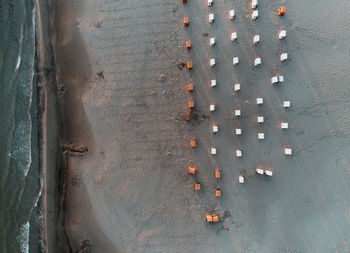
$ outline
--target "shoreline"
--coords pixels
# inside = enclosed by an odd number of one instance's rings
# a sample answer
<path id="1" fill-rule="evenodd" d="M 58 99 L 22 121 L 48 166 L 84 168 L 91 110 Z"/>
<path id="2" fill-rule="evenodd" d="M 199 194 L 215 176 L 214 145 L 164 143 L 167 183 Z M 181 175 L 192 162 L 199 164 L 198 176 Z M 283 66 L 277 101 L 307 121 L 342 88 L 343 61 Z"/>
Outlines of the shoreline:
<path id="1" fill-rule="evenodd" d="M 63 125 L 63 122 L 70 122 L 70 119 L 66 119 L 65 109 L 62 94 L 61 86 L 57 84 L 60 77 L 59 72 L 58 62 L 60 62 L 56 55 L 57 47 L 57 36 L 59 21 L 57 8 L 60 6 L 55 0 L 35 0 L 37 7 L 38 26 L 37 33 L 37 67 L 39 79 L 38 84 L 38 100 L 39 142 L 40 172 L 42 173 L 43 189 L 41 205 L 41 209 L 43 216 L 43 227 L 44 249 L 42 252 L 46 253 L 57 252 L 73 252 L 69 240 L 65 227 L 66 207 L 66 198 L 68 174 L 68 160 L 67 153 L 61 150 L 67 141 L 64 139 L 70 128 Z M 75 100 L 70 104 L 76 104 Z"/>
<path id="2" fill-rule="evenodd" d="M 38 141 L 40 171 L 43 183 L 43 188 L 41 200 L 41 210 L 43 217 L 42 229 L 43 245 L 40 251 L 44 253 L 52 252 L 56 252 L 58 239 L 58 213 L 59 209 L 58 202 L 59 195 L 57 189 L 57 173 L 59 145 L 59 131 L 57 97 L 57 91 L 55 70 L 55 63 L 53 51 L 52 30 L 53 19 L 52 14 L 52 2 L 49 0 L 35 0 L 37 20 L 36 45 L 37 68 L 38 78 L 37 86 L 38 92 L 38 130 L 39 134 Z"/>

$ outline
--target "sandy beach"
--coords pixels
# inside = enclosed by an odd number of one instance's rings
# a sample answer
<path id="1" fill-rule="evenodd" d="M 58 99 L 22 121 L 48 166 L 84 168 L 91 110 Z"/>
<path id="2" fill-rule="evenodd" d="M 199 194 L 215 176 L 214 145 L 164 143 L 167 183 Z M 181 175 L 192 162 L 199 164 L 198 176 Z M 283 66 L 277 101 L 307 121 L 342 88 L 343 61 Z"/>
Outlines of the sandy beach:
<path id="1" fill-rule="evenodd" d="M 53 155 L 59 146 L 59 158 L 45 156 L 48 163 L 45 171 L 51 168 L 46 190 L 54 196 L 58 178 L 59 198 L 50 204 L 52 219 L 47 231 L 53 230 L 58 219 L 58 252 L 144 252 L 346 252 L 350 250 L 350 203 L 349 194 L 350 164 L 349 147 L 350 139 L 348 70 L 350 53 L 347 47 L 350 41 L 347 30 L 350 3 L 341 0 L 329 1 L 258 1 L 259 18 L 251 21 L 252 10 L 248 1 L 214 1 L 214 6 L 208 7 L 206 1 L 189 0 L 183 5 L 179 0 L 125 1 L 97 0 L 63 0 L 54 2 L 51 23 L 56 75 L 48 82 L 57 86 L 43 92 L 52 96 L 45 96 L 47 109 L 43 133 L 50 140 L 43 145 Z M 199 120 L 187 122 L 184 117 L 189 99 L 194 100 Z M 254 170 L 259 166 L 273 167 L 273 178 L 257 175 Z M 210 225 L 204 219 L 207 212 L 218 212 L 221 221 Z M 270 82 L 271 76 L 284 75 L 284 82 L 273 86 Z M 54 231 L 48 240 L 49 252 L 54 252 L 56 236 Z M 282 5 L 287 6 L 287 14 L 282 17 L 276 16 L 276 9 Z M 193 61 L 193 70 L 180 69 L 178 63 Z M 190 164 L 198 169 L 195 176 L 188 175 L 187 169 Z M 278 39 L 279 30 L 287 30 L 287 36 L 283 41 Z M 213 171 L 218 168 L 223 172 L 220 180 L 215 179 Z M 284 156 L 284 147 L 293 148 L 293 156 Z M 279 57 L 282 52 L 288 52 L 288 60 L 281 63 Z M 228 14 L 230 9 L 236 9 L 236 19 L 230 20 Z M 215 13 L 215 23 L 208 24 L 208 13 Z M 281 107 L 283 100 L 291 100 L 291 107 L 287 109 Z M 280 122 L 289 122 L 289 130 L 280 130 Z M 252 39 L 258 33 L 262 41 L 253 46 Z M 194 83 L 194 90 L 191 94 L 185 89 L 188 83 Z M 191 148 L 189 144 L 192 137 L 198 141 L 197 148 Z M 263 114 L 265 120 L 264 124 L 257 124 L 256 117 Z M 243 158 L 235 157 L 235 149 L 243 149 Z M 231 32 L 238 32 L 238 41 L 230 41 Z M 223 190 L 220 199 L 213 196 L 216 188 Z M 216 37 L 216 46 L 209 47 L 209 37 Z M 189 16 L 189 27 L 183 27 L 183 16 Z M 192 48 L 188 51 L 184 46 L 185 40 L 191 40 Z M 253 64 L 255 57 L 261 57 L 262 63 L 259 67 Z M 244 175 L 247 180 L 243 185 L 238 182 L 238 175 Z M 263 97 L 264 105 L 256 106 L 256 97 Z M 235 128 L 243 128 L 243 136 L 234 135 Z M 210 68 L 209 58 L 216 58 L 216 67 Z M 219 132 L 214 135 L 211 129 L 214 124 L 219 125 Z M 201 190 L 196 192 L 193 185 L 197 181 L 201 183 Z M 257 140 L 257 132 L 264 132 L 265 140 Z M 243 112 L 239 119 L 233 115 L 237 108 Z M 217 87 L 211 88 L 209 84 L 212 79 L 217 79 Z M 216 104 L 216 112 L 209 112 L 209 104 Z M 233 66 L 232 57 L 239 57 L 239 65 Z M 233 91 L 236 83 L 242 84 L 240 92 Z M 212 147 L 217 148 L 217 156 L 209 154 Z"/>

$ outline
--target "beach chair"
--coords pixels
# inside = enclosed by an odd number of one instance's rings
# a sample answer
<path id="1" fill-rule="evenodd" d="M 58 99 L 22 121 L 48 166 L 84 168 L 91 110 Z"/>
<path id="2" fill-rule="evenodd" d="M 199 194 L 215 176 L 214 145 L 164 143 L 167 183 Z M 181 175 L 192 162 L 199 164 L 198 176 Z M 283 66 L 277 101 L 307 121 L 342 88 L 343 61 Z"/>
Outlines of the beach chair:
<path id="1" fill-rule="evenodd" d="M 259 11 L 258 10 L 254 10 L 252 14 L 252 20 L 256 20 L 257 19 L 259 15 Z"/>
<path id="2" fill-rule="evenodd" d="M 190 141 L 190 145 L 193 149 L 194 148 L 197 146 L 197 143 L 195 139 L 191 139 Z"/>
<path id="3" fill-rule="evenodd" d="M 282 53 L 280 56 L 280 61 L 282 62 L 288 59 L 288 54 L 286 53 Z"/>
<path id="4" fill-rule="evenodd" d="M 235 17 L 235 10 L 230 10 L 229 13 L 229 17 L 232 21 Z"/>
<path id="5" fill-rule="evenodd" d="M 279 7 L 277 12 L 278 16 L 283 16 L 286 12 L 286 6 L 282 6 L 280 7 Z"/>
<path id="6" fill-rule="evenodd" d="M 239 58 L 238 57 L 234 57 L 233 60 L 233 65 L 237 65 L 239 62 Z"/>
<path id="7" fill-rule="evenodd" d="M 235 134 L 238 136 L 242 135 L 242 129 L 240 128 L 236 128 L 235 130 Z"/>
<path id="8" fill-rule="evenodd" d="M 214 223 L 219 221 L 219 217 L 218 214 L 214 213 L 212 214 L 207 214 L 206 217 L 206 221 L 210 223 L 214 222 L 212 223 Z"/>
<path id="9" fill-rule="evenodd" d="M 211 214 L 207 214 L 206 217 L 206 221 L 209 222 L 213 222 L 213 216 Z"/>
<path id="10" fill-rule="evenodd" d="M 245 177 L 242 175 L 240 175 L 239 178 L 239 183 L 243 184 L 245 181 Z"/>
<path id="11" fill-rule="evenodd" d="M 289 100 L 285 100 L 284 102 L 283 100 L 283 107 L 285 108 L 289 108 L 291 106 L 291 102 Z"/>
<path id="12" fill-rule="evenodd" d="M 212 80 L 210 81 L 210 85 L 212 88 L 216 87 L 217 83 L 216 80 Z"/>
<path id="13" fill-rule="evenodd" d="M 233 32 L 232 34 L 231 32 L 231 41 L 235 41 L 237 38 L 237 32 Z"/>
<path id="14" fill-rule="evenodd" d="M 264 170 L 260 168 L 256 168 L 256 173 L 259 174 L 263 175 L 264 174 Z"/>
<path id="15" fill-rule="evenodd" d="M 212 127 L 212 131 L 213 133 L 217 133 L 219 130 L 218 126 L 217 125 L 213 125 Z"/>
<path id="16" fill-rule="evenodd" d="M 240 91 L 241 87 L 241 85 L 239 83 L 234 85 L 234 90 L 237 91 L 235 92 Z"/>
<path id="17" fill-rule="evenodd" d="M 240 109 L 236 109 L 235 111 L 235 115 L 236 117 L 240 117 L 241 115 L 241 110 Z"/>
<path id="18" fill-rule="evenodd" d="M 192 69 L 192 63 L 193 62 L 189 61 L 187 62 L 186 63 L 186 68 L 190 70 Z"/>
<path id="19" fill-rule="evenodd" d="M 215 189 L 214 193 L 215 191 L 215 197 L 221 197 L 221 191 L 218 187 L 217 189 Z"/>
<path id="20" fill-rule="evenodd" d="M 263 140 L 264 138 L 264 133 L 263 132 L 259 132 L 258 134 L 258 138 L 259 140 Z"/>
<path id="21" fill-rule="evenodd" d="M 288 129 L 288 126 L 289 128 L 288 122 L 281 122 L 281 129 Z"/>
<path id="22" fill-rule="evenodd" d="M 186 40 L 185 45 L 187 50 L 190 50 L 191 48 L 191 41 L 190 40 Z"/>
<path id="23" fill-rule="evenodd" d="M 211 104 L 209 107 L 209 108 L 212 113 L 213 110 L 214 112 L 216 108 L 214 104 Z"/>
<path id="24" fill-rule="evenodd" d="M 211 153 L 212 155 L 216 155 L 217 153 L 217 152 L 216 148 L 211 148 Z"/>
<path id="25" fill-rule="evenodd" d="M 188 101 L 188 107 L 190 108 L 194 108 L 194 104 L 193 100 L 189 100 L 191 101 Z"/>
<path id="26" fill-rule="evenodd" d="M 187 16 L 185 16 L 183 20 L 183 25 L 184 27 L 188 27 L 189 25 L 189 17 Z"/>
<path id="27" fill-rule="evenodd" d="M 213 4 L 213 0 L 208 0 L 208 6 L 212 6 Z"/>
<path id="28" fill-rule="evenodd" d="M 196 168 L 191 166 L 188 167 L 188 172 L 191 174 L 195 174 L 196 170 Z"/>
<path id="29" fill-rule="evenodd" d="M 211 37 L 209 41 L 210 46 L 214 46 L 216 42 L 215 37 Z"/>
<path id="30" fill-rule="evenodd" d="M 271 78 L 271 83 L 274 84 L 278 83 L 278 76 L 275 76 Z"/>
<path id="31" fill-rule="evenodd" d="M 273 175 L 273 171 L 269 169 L 265 169 L 264 172 L 264 174 L 268 176 L 272 176 Z"/>
<path id="32" fill-rule="evenodd" d="M 284 76 L 275 76 L 271 78 L 271 83 L 274 84 L 284 82 Z"/>
<path id="33" fill-rule="evenodd" d="M 195 190 L 198 191 L 200 190 L 200 183 L 199 182 L 195 182 L 194 185 Z"/>
<path id="34" fill-rule="evenodd" d="M 258 4 L 258 0 L 252 0 L 251 7 L 252 9 L 256 9 Z"/>
<path id="35" fill-rule="evenodd" d="M 259 57 L 255 59 L 254 62 L 255 67 L 256 66 L 260 65 L 262 61 L 261 62 L 261 57 L 260 59 Z"/>
<path id="36" fill-rule="evenodd" d="M 280 40 L 284 39 L 285 38 L 287 34 L 286 30 L 282 30 L 279 32 L 279 36 L 278 36 Z"/>
<path id="37" fill-rule="evenodd" d="M 286 155 L 292 155 L 292 149 L 288 147 L 284 149 L 285 156 Z"/>
<path id="38" fill-rule="evenodd" d="M 264 121 L 264 117 L 262 116 L 258 116 L 257 119 L 258 124 L 259 123 L 263 123 Z"/>
<path id="39" fill-rule="evenodd" d="M 256 44 L 260 42 L 260 35 L 255 35 L 253 38 L 253 44 Z"/>
<path id="40" fill-rule="evenodd" d="M 191 112 L 187 111 L 187 113 L 186 111 L 184 116 L 186 121 L 189 121 L 190 120 L 190 116 Z"/>
<path id="41" fill-rule="evenodd" d="M 263 98 L 260 97 L 256 99 L 257 106 L 258 105 L 264 104 L 263 103 Z"/>
<path id="42" fill-rule="evenodd" d="M 215 18 L 214 14 L 212 13 L 210 13 L 208 18 L 209 22 L 209 23 L 213 23 Z"/>
<path id="43" fill-rule="evenodd" d="M 219 179 L 221 177 L 221 173 L 219 169 L 215 169 L 214 174 L 215 178 Z"/>
<path id="44" fill-rule="evenodd" d="M 242 150 L 238 149 L 236 151 L 236 157 L 242 157 L 243 153 Z"/>
<path id="45" fill-rule="evenodd" d="M 216 65 L 216 61 L 215 58 L 211 58 L 210 61 L 210 67 L 214 67 Z"/>
<path id="46" fill-rule="evenodd" d="M 188 83 L 190 84 L 187 84 L 187 89 L 190 93 L 191 92 L 194 90 L 194 87 L 192 83 Z"/>

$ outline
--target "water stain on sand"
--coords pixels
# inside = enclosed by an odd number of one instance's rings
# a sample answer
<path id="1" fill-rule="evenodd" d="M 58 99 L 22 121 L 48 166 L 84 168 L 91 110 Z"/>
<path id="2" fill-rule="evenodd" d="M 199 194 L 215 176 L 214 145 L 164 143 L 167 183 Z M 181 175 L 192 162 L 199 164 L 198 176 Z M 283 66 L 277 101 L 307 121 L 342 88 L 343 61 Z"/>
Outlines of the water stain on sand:
<path id="1" fill-rule="evenodd" d="M 90 152 L 92 143 L 92 133 L 89 126 L 90 124 L 85 114 L 84 105 L 82 99 L 88 87 L 88 84 L 92 77 L 90 61 L 85 45 L 75 22 L 75 17 L 72 8 L 67 7 L 67 3 L 62 2 L 62 4 L 57 4 L 57 15 L 58 23 L 62 27 L 57 27 L 56 40 L 56 48 L 57 76 L 57 82 L 59 87 L 60 93 L 61 127 L 63 143 L 75 143 L 88 145 Z"/>
<path id="2" fill-rule="evenodd" d="M 93 147 L 94 142 L 89 120 L 86 115 L 84 104 L 84 97 L 89 89 L 90 82 L 93 78 L 89 56 L 77 25 L 76 18 L 77 14 L 76 9 L 72 7 L 69 1 L 58 1 L 56 4 L 56 24 L 54 35 L 55 42 L 54 46 L 57 69 L 56 76 L 59 94 L 60 127 L 61 131 L 60 142 L 62 147 L 62 154 L 60 162 L 60 167 L 59 186 L 61 187 L 60 206 L 70 205 L 70 207 L 81 200 L 77 199 L 75 194 L 66 194 L 73 189 L 69 182 L 75 182 L 74 187 L 79 186 L 79 193 L 83 181 L 80 177 L 82 172 L 74 164 L 74 159 L 84 160 L 91 156 L 94 150 Z M 59 240 L 62 244 L 63 249 L 67 244 L 69 248 L 78 248 L 75 242 L 81 241 L 80 247 L 93 247 L 93 242 L 84 238 L 70 238 L 70 230 L 74 229 L 74 221 L 70 219 L 71 212 L 66 212 L 61 208 L 59 216 L 60 229 L 65 232 L 60 234 Z M 80 207 L 86 206 L 86 198 Z M 98 231 L 94 225 L 90 230 Z M 77 212 L 77 215 L 81 214 L 81 212 Z M 76 235 L 81 236 L 78 232 Z"/>

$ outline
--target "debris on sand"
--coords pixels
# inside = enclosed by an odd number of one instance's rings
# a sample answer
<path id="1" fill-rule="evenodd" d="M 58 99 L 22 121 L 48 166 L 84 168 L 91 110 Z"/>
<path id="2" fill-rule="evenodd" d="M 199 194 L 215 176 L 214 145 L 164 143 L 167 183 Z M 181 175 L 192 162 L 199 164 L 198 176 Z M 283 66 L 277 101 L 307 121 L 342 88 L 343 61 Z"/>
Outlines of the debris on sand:
<path id="1" fill-rule="evenodd" d="M 177 65 L 179 69 L 182 69 L 186 67 L 186 63 L 185 62 L 181 62 L 177 64 Z"/>
<path id="2" fill-rule="evenodd" d="M 85 145 L 73 143 L 71 143 L 63 146 L 63 152 L 66 153 L 77 155 L 83 155 L 87 153 L 88 151 L 88 147 Z"/>
<path id="3" fill-rule="evenodd" d="M 80 253 L 87 252 L 87 250 L 91 247 L 91 243 L 90 240 L 86 239 L 86 240 L 80 242 L 80 249 L 76 252 Z"/>
<path id="4" fill-rule="evenodd" d="M 99 80 L 104 79 L 104 71 L 100 71 L 96 73 Z"/>
<path id="5" fill-rule="evenodd" d="M 158 79 L 160 81 L 166 79 L 166 75 L 162 74 L 159 74 Z"/>
<path id="6" fill-rule="evenodd" d="M 101 28 L 101 27 L 103 23 L 103 21 L 100 21 L 96 23 L 93 25 L 95 28 Z"/>
<path id="7" fill-rule="evenodd" d="M 191 108 L 187 111 L 186 111 L 184 116 L 186 121 L 187 121 L 193 124 L 193 125 L 197 125 L 201 122 L 207 118 L 208 118 L 208 116 L 204 114 L 201 114 L 197 107 L 192 107 L 194 108 Z"/>

